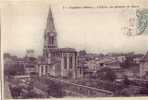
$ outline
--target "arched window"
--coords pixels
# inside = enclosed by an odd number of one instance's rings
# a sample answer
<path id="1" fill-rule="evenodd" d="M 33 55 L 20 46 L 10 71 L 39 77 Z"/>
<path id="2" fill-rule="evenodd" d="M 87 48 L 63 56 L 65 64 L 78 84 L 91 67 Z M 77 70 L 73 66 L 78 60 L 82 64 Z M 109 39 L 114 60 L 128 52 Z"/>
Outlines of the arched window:
<path id="1" fill-rule="evenodd" d="M 68 57 L 64 56 L 64 69 L 67 69 L 67 58 Z"/>
<path id="2" fill-rule="evenodd" d="M 73 63 L 72 65 L 73 62 L 72 59 L 73 61 L 72 56 L 70 56 L 69 61 L 69 66 L 72 70 Z"/>
<path id="3" fill-rule="evenodd" d="M 53 45 L 54 43 L 54 36 L 49 36 L 49 38 L 48 43 Z"/>
<path id="4" fill-rule="evenodd" d="M 52 36 L 51 39 L 51 44 L 54 44 L 54 36 Z"/>

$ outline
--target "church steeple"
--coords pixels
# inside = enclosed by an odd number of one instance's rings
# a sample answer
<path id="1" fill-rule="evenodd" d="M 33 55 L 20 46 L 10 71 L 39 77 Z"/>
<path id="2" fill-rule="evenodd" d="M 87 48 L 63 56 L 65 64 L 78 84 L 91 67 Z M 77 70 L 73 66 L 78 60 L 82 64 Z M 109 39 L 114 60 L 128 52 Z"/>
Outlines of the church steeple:
<path id="1" fill-rule="evenodd" d="M 46 30 L 44 31 L 49 32 L 56 32 L 55 28 L 54 21 L 51 8 L 50 6 L 48 13 L 47 21 Z"/>
<path id="2" fill-rule="evenodd" d="M 57 48 L 57 35 L 54 23 L 53 15 L 52 14 L 52 10 L 50 6 L 48 13 L 47 22 L 44 35 L 44 49 L 43 54 L 46 55 L 49 53 L 50 49 Z"/>

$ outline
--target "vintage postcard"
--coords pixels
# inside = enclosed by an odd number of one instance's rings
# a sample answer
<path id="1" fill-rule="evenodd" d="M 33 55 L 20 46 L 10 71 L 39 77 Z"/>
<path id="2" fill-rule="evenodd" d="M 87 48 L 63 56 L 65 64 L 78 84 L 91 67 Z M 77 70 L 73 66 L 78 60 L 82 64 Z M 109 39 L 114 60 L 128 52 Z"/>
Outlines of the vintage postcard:
<path id="1" fill-rule="evenodd" d="M 67 98 L 97 98 L 104 97 L 102 98 L 127 97 L 125 98 L 134 97 L 134 99 L 141 97 L 147 98 L 148 94 L 148 0 L 79 0 L 73 1 L 69 0 L 53 1 L 24 1 L 13 0 L 11 1 L 6 1 L 0 2 L 1 11 L 0 9 L 1 35 L 1 84 L 1 91 L 2 99 L 36 99 Z"/>

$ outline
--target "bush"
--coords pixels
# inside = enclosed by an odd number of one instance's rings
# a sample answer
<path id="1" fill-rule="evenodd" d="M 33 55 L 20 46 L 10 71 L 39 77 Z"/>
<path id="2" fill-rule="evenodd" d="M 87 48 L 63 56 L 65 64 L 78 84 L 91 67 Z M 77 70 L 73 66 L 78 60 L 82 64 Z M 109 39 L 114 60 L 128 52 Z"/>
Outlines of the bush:
<path id="1" fill-rule="evenodd" d="M 104 68 L 103 68 L 97 72 L 97 76 L 99 79 L 113 82 L 116 78 L 115 72 L 111 69 L 106 67 Z"/>

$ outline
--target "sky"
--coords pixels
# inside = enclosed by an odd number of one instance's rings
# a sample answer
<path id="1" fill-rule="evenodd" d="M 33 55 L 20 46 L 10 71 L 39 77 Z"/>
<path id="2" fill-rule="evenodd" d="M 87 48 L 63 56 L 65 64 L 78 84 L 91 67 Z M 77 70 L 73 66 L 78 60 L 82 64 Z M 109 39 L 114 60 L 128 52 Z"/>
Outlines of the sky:
<path id="1" fill-rule="evenodd" d="M 129 25 L 130 25 L 128 18 L 135 18 L 135 9 L 113 9 L 115 8 L 110 9 L 106 8 L 106 9 L 93 8 L 87 9 L 72 9 L 64 8 L 64 9 L 60 6 L 52 6 L 54 21 L 57 33 L 58 44 L 59 48 L 68 47 L 74 48 L 78 50 L 82 50 L 84 49 L 89 52 L 96 53 L 120 52 L 131 52 L 133 51 L 139 53 L 144 53 L 148 51 L 148 31 L 146 30 L 144 34 L 137 36 L 129 36 L 125 35 L 126 30 L 123 29 Z M 9 53 L 21 56 L 24 55 L 27 49 L 34 49 L 37 55 L 41 55 L 43 48 L 43 41 L 44 41 L 43 37 L 46 26 L 47 17 L 48 13 L 49 5 L 39 4 L 8 4 L 2 11 L 2 15 L 1 20 L 2 18 L 2 48 L 4 52 L 9 52 Z M 134 25 L 132 32 L 135 34 L 136 29 Z M 133 24 L 136 25 L 136 20 Z"/>

